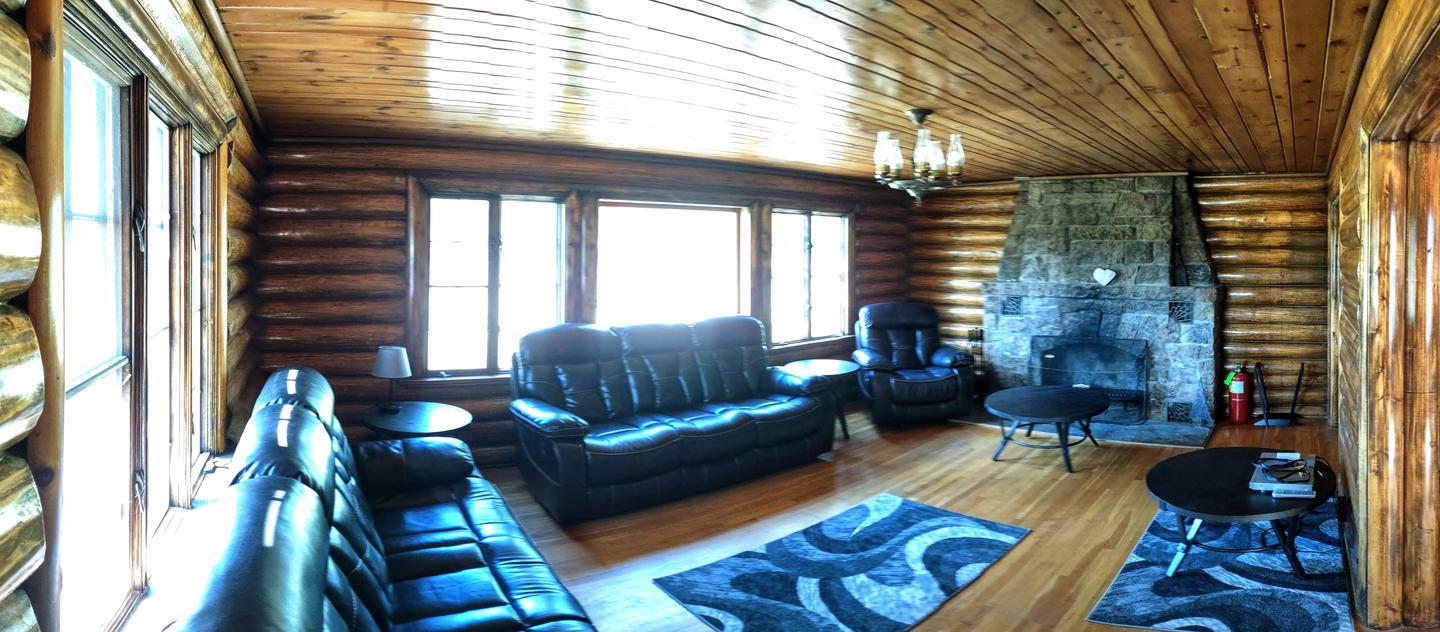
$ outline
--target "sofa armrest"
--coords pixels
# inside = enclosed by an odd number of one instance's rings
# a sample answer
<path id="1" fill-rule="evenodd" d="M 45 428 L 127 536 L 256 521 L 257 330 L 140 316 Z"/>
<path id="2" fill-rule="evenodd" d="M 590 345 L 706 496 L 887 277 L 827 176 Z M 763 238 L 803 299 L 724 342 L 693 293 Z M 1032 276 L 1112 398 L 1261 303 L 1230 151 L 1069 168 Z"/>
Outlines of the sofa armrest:
<path id="1" fill-rule="evenodd" d="M 589 433 L 590 426 L 584 419 L 567 411 L 540 400 L 529 398 L 520 398 L 511 401 L 510 410 L 516 421 L 525 424 L 542 435 L 551 438 L 581 437 Z"/>
<path id="2" fill-rule="evenodd" d="M 955 368 L 973 365 L 974 361 L 973 355 L 968 352 L 960 350 L 954 347 L 946 345 L 942 345 L 930 356 L 930 365 L 947 368 Z"/>
<path id="3" fill-rule="evenodd" d="M 805 396 L 818 394 L 829 388 L 830 380 L 823 376 L 805 376 L 785 371 L 782 367 L 772 366 L 767 368 L 766 385 L 769 392 L 794 396 Z"/>
<path id="4" fill-rule="evenodd" d="M 858 349 L 852 353 L 852 358 L 863 370 L 874 370 L 883 371 L 894 370 L 893 363 L 886 357 L 873 351 L 866 349 Z"/>
<path id="5" fill-rule="evenodd" d="M 450 484 L 464 479 L 476 471 L 470 449 L 465 443 L 457 439 L 445 437 L 416 438 L 361 442 L 356 444 L 355 457 L 358 477 L 367 494 L 394 493 Z"/>

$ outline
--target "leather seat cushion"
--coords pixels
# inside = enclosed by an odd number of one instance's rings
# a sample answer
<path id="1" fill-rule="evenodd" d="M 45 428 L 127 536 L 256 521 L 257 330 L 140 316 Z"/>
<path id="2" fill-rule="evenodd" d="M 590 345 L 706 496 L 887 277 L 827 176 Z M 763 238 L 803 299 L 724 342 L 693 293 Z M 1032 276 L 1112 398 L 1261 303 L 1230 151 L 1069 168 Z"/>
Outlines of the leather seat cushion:
<path id="1" fill-rule="evenodd" d="M 591 424 L 591 432 L 584 437 L 589 482 L 593 485 L 627 482 L 678 468 L 684 463 L 684 449 L 680 432 L 666 422 L 666 416 L 651 413 L 624 416 L 612 421 Z"/>
<path id="2" fill-rule="evenodd" d="M 702 410 L 717 413 L 728 411 L 741 411 L 752 417 L 756 430 L 756 445 L 761 448 L 789 442 L 816 431 L 818 424 L 831 421 L 817 397 L 768 394 L 757 397 L 703 405 Z"/>
<path id="3" fill-rule="evenodd" d="M 934 367 L 919 369 L 902 370 L 894 373 L 877 375 L 876 377 L 888 379 L 893 401 L 897 403 L 929 403 L 956 399 L 959 395 L 959 381 L 953 369 Z"/>
<path id="4" fill-rule="evenodd" d="M 691 409 L 665 413 L 664 422 L 680 433 L 684 447 L 684 465 L 692 465 L 731 457 L 754 448 L 756 444 L 756 437 L 751 416 L 742 411 L 728 410 L 715 412 Z"/>

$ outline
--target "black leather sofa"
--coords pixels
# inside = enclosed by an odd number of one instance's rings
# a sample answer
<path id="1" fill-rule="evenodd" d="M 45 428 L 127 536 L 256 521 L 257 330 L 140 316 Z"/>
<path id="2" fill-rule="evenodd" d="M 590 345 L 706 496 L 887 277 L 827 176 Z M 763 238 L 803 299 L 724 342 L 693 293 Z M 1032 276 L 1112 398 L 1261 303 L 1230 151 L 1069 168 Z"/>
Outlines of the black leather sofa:
<path id="1" fill-rule="evenodd" d="M 830 384 L 825 377 L 800 377 L 768 365 L 762 325 L 757 319 L 735 315 L 692 324 L 659 324 L 606 328 L 590 325 L 561 325 L 531 333 L 521 339 L 512 367 L 511 380 L 520 467 L 532 494 L 558 522 L 569 523 L 654 504 L 724 486 L 809 460 L 831 449 L 834 433 L 833 413 L 819 395 Z"/>
<path id="2" fill-rule="evenodd" d="M 866 305 L 861 308 L 856 326 L 857 349 L 852 357 L 861 367 L 858 376 L 862 398 L 866 403 L 876 424 L 949 419 L 970 413 L 973 397 L 973 355 L 939 343 L 939 316 L 932 306 L 921 303 L 896 302 Z"/>
<path id="3" fill-rule="evenodd" d="M 171 629 L 191 631 L 365 631 L 432 632 L 466 630 L 573 632 L 594 630 L 581 606 L 559 582 L 517 522 L 494 486 L 479 476 L 466 444 L 450 438 L 428 438 L 356 443 L 352 450 L 333 414 L 333 393 L 323 376 L 308 368 L 279 369 L 267 382 L 233 458 L 234 482 L 222 497 L 200 510 L 203 532 L 214 541 L 202 550 L 213 559 L 196 561 L 212 569 L 193 602 L 195 609 Z"/>

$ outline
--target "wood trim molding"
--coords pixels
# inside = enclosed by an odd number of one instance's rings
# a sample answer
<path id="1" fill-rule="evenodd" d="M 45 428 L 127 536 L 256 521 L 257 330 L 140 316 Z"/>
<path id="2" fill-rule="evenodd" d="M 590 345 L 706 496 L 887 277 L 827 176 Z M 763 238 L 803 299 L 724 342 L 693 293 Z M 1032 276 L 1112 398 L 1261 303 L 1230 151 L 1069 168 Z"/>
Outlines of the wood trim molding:
<path id="1" fill-rule="evenodd" d="M 218 8 L 214 0 L 195 0 L 195 5 L 236 89 L 239 96 L 245 106 L 250 123 L 264 137 L 268 137 L 270 133 L 257 105 L 245 74 L 234 49 L 232 40 L 223 25 Z"/>

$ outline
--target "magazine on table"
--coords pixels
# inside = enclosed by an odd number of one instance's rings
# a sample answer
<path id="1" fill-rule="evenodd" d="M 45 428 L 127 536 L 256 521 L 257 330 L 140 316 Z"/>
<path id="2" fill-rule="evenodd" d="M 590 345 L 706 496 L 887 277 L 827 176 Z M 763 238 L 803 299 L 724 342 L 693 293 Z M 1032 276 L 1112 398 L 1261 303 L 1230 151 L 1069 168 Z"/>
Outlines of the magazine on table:
<path id="1" fill-rule="evenodd" d="M 1303 498 L 1314 496 L 1314 482 L 1316 455 L 1293 452 L 1263 452 L 1254 466 L 1254 471 L 1249 482 L 1249 488 L 1254 491 L 1273 494 L 1279 497 Z"/>

